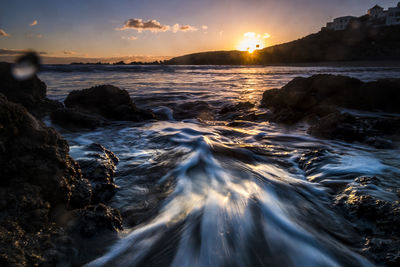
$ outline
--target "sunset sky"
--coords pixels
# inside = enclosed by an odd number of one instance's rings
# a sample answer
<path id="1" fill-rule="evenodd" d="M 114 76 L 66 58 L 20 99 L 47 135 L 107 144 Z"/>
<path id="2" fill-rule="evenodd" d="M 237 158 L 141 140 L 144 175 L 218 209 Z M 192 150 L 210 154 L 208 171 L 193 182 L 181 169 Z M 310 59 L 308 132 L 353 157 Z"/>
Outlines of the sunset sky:
<path id="1" fill-rule="evenodd" d="M 194 1 L 174 0 L 144 0 L 140 1 L 72 0 L 67 1 L 47 0 L 24 1 L 14 0 L 0 0 L 0 56 L 11 56 L 23 49 L 33 49 L 40 52 L 46 57 L 75 57 L 116 58 L 129 56 L 133 59 L 143 60 L 150 59 L 160 59 L 195 52 L 215 50 L 236 50 L 245 33 L 252 32 L 264 40 L 266 46 L 293 40 L 313 32 L 317 32 L 332 18 L 345 15 L 359 16 L 365 14 L 368 9 L 377 3 L 385 8 L 396 5 L 398 1 L 387 0 L 383 1 L 371 0 L 281 0 L 277 1 L 267 0 L 198 0 Z"/>

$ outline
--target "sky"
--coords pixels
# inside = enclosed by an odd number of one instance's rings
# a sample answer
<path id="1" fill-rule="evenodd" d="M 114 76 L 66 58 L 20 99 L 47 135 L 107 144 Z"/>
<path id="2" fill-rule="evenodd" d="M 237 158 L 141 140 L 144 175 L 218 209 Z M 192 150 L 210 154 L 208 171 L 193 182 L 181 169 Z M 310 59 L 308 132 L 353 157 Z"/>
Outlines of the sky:
<path id="1" fill-rule="evenodd" d="M 150 61 L 202 51 L 233 50 L 237 49 L 249 33 L 262 39 L 264 47 L 294 40 L 317 31 L 329 21 L 336 17 L 347 15 L 360 16 L 366 13 L 368 9 L 377 4 L 385 8 L 395 6 L 399 0 L 281 0 L 277 1 L 267 0 L 143 0 L 70 0 L 66 1 L 50 0 L 21 1 L 17 0 L 0 0 L 0 57 L 11 57 L 23 50 L 30 49 L 40 52 L 42 56 L 50 58 L 67 58 L 71 61 L 87 58 L 106 59 L 104 58 Z"/>

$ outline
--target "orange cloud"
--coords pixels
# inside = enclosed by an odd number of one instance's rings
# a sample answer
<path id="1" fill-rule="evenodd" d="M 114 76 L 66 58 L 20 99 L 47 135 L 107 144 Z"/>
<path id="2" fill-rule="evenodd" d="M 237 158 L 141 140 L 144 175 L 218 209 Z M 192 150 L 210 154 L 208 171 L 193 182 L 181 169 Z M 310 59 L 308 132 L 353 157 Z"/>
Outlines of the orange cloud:
<path id="1" fill-rule="evenodd" d="M 2 29 L 0 29 L 0 36 L 2 36 L 6 37 L 11 36 L 7 33 Z"/>
<path id="2" fill-rule="evenodd" d="M 35 20 L 30 24 L 29 25 L 30 27 L 34 26 L 38 24 L 38 22 L 39 21 Z"/>

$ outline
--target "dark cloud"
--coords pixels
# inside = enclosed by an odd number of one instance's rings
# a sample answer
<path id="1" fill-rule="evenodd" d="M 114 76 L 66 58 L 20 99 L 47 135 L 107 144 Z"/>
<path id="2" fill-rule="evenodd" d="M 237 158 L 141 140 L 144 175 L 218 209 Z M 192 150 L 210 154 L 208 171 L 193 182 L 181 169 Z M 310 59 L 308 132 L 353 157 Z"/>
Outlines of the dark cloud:
<path id="1" fill-rule="evenodd" d="M 164 32 L 169 30 L 171 26 L 166 25 L 162 25 L 161 23 L 156 20 L 152 20 L 144 21 L 141 19 L 134 18 L 136 19 L 130 19 L 126 20 L 123 27 L 117 29 L 119 30 L 134 29 L 140 32 L 144 30 L 147 30 L 155 32 L 160 32 L 158 31 Z"/>
<path id="2" fill-rule="evenodd" d="M 179 24 L 176 24 L 172 26 L 172 31 L 175 33 L 179 31 L 186 32 L 191 31 L 191 32 L 199 30 L 195 27 L 190 25 L 184 25 L 180 26 Z"/>
<path id="3" fill-rule="evenodd" d="M 20 55 L 24 53 L 31 52 L 31 50 L 14 49 L 0 49 L 0 55 Z M 41 55 L 45 55 L 48 53 L 46 52 L 36 52 Z"/>
<path id="4" fill-rule="evenodd" d="M 0 36 L 2 36 L 6 37 L 10 36 L 10 35 L 6 33 L 3 29 L 0 29 Z"/>

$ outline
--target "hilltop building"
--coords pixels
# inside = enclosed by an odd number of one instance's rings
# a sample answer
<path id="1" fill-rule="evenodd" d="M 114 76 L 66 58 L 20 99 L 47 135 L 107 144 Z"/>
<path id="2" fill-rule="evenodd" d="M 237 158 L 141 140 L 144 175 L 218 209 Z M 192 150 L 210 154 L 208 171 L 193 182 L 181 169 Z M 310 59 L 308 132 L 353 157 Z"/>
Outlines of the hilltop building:
<path id="1" fill-rule="evenodd" d="M 400 2 L 399 2 L 396 7 L 389 8 L 387 12 L 388 13 L 386 19 L 386 25 L 400 25 Z"/>
<path id="2" fill-rule="evenodd" d="M 337 31 L 344 30 L 348 27 L 350 23 L 358 19 L 362 18 L 366 18 L 368 20 L 367 22 L 363 21 L 369 25 L 379 27 L 379 26 L 400 25 L 400 1 L 396 7 L 391 7 L 386 10 L 380 6 L 376 5 L 367 11 L 367 14 L 359 18 L 352 16 L 347 16 L 335 18 L 333 22 L 329 22 L 320 30 L 332 30 Z"/>
<path id="3" fill-rule="evenodd" d="M 326 29 L 338 31 L 339 30 L 345 30 L 351 21 L 357 17 L 349 16 L 345 16 L 343 17 L 336 18 L 331 22 L 327 23 Z"/>
<path id="4" fill-rule="evenodd" d="M 376 4 L 373 8 L 369 9 L 367 13 L 369 17 L 370 20 L 386 19 L 387 11 L 384 11 L 384 10 L 381 6 L 377 5 Z"/>

